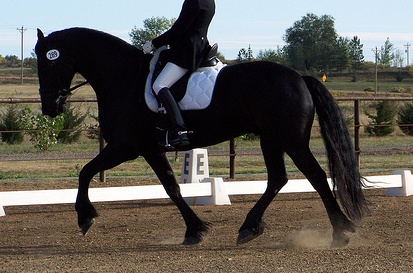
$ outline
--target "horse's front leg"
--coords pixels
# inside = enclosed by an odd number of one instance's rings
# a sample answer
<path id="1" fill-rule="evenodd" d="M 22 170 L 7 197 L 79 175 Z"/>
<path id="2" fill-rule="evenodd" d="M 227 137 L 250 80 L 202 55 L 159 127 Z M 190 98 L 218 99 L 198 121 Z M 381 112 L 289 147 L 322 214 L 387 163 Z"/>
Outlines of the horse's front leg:
<path id="1" fill-rule="evenodd" d="M 182 244 L 186 245 L 190 245 L 197 244 L 202 241 L 204 234 L 209 230 L 210 223 L 202 221 L 189 206 L 182 197 L 179 186 L 177 182 L 172 169 L 165 155 L 166 154 L 159 154 L 155 155 L 150 155 L 144 156 L 149 165 L 150 165 L 160 180 L 166 191 L 168 195 L 178 208 L 179 209 L 186 224 L 187 229 L 185 234 L 185 238 Z"/>
<path id="2" fill-rule="evenodd" d="M 79 181 L 78 192 L 75 206 L 78 216 L 78 224 L 85 236 L 94 222 L 94 218 L 98 216 L 98 213 L 90 201 L 88 193 L 90 182 L 96 174 L 102 171 L 110 169 L 126 161 L 137 157 L 138 155 L 133 154 L 130 150 L 120 148 L 110 144 L 107 144 L 105 148 L 92 160 L 85 165 L 80 172 L 79 177 Z"/>

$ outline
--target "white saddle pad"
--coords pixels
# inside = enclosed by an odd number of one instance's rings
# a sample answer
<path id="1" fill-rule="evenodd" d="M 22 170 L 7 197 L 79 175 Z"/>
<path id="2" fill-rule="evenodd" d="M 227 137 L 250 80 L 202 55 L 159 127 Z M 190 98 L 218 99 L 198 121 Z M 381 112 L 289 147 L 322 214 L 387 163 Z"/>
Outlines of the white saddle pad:
<path id="1" fill-rule="evenodd" d="M 225 65 L 220 61 L 215 67 L 206 67 L 200 68 L 190 76 L 187 86 L 186 92 L 183 98 L 178 103 L 181 110 L 199 110 L 207 108 L 211 101 L 216 80 L 217 77 L 220 71 Z M 154 112 L 158 112 L 158 102 L 152 90 L 152 77 L 154 69 L 160 54 L 161 50 L 157 50 L 150 63 L 150 72 L 146 82 L 145 95 L 145 100 L 150 110 Z"/>

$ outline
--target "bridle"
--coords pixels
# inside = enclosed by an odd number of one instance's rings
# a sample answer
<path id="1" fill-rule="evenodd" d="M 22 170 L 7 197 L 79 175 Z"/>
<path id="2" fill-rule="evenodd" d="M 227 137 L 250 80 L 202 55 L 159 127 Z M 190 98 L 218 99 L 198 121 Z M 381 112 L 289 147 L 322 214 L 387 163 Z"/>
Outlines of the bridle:
<path id="1" fill-rule="evenodd" d="M 57 108 L 58 112 L 63 112 L 65 106 L 67 101 L 68 97 L 72 95 L 72 91 L 73 91 L 89 83 L 87 80 L 83 82 L 72 87 L 69 90 L 65 89 L 60 89 L 58 92 L 58 97 L 56 100 Z"/>
<path id="2" fill-rule="evenodd" d="M 87 80 L 83 82 L 72 87 L 68 89 L 64 88 L 60 88 L 58 92 L 58 96 L 55 102 L 56 102 L 57 108 L 57 112 L 60 113 L 64 112 L 66 104 L 68 97 L 72 95 L 72 91 L 73 91 L 79 88 L 84 85 L 88 84 L 89 83 Z M 51 65 L 55 75 L 56 75 L 59 86 L 62 86 L 61 81 L 61 79 L 57 70 L 54 65 L 56 60 L 52 60 L 52 61 Z M 72 68 L 71 65 L 67 64 L 67 63 L 60 60 L 58 61 L 62 63 L 62 64 Z"/>

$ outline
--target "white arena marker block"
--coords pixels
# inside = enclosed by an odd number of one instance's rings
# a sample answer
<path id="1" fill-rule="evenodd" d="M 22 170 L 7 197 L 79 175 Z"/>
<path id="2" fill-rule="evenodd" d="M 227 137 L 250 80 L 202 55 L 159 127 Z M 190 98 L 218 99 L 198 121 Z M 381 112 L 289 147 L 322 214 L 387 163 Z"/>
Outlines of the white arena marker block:
<path id="1" fill-rule="evenodd" d="M 193 149 L 184 153 L 184 160 L 182 165 L 181 184 L 192 183 L 200 183 L 204 178 L 209 177 L 209 165 L 208 158 L 207 149 Z"/>
<path id="2" fill-rule="evenodd" d="M 386 193 L 386 196 L 409 196 L 413 195 L 413 176 L 410 170 L 395 170 L 393 174 L 396 175 L 401 175 L 402 183 L 402 187 L 400 188 L 389 188 Z"/>
<path id="3" fill-rule="evenodd" d="M 208 158 L 207 149 L 193 149 L 184 153 L 184 158 L 182 166 L 181 178 L 180 182 L 183 184 L 196 183 L 200 183 L 204 178 L 209 177 L 209 165 Z M 188 198 L 184 198 L 188 205 L 195 205 L 196 198 L 186 197 Z"/>
<path id="4" fill-rule="evenodd" d="M 5 216 L 6 215 L 2 204 L 1 203 L 0 201 L 0 217 L 3 216 Z"/>
<path id="5" fill-rule="evenodd" d="M 196 200 L 195 204 L 200 205 L 231 205 L 231 200 L 230 202 L 229 196 L 226 190 L 225 185 L 222 178 L 215 178 L 209 177 L 202 180 L 202 183 L 211 183 L 212 191 L 212 196 L 204 197 L 197 197 Z"/>

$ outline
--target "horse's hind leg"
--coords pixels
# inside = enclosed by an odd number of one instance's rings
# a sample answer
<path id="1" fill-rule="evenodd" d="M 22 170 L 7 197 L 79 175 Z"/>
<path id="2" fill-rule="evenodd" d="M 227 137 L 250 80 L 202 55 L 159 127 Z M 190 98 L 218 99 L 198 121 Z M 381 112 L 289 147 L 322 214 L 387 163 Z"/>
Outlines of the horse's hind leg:
<path id="1" fill-rule="evenodd" d="M 333 195 L 328 183 L 326 174 L 314 157 L 309 148 L 310 147 L 305 147 L 299 148 L 295 147 L 293 151 L 287 152 L 301 172 L 305 175 L 315 190 L 319 193 L 327 212 L 333 228 L 333 238 L 332 247 L 341 247 L 346 245 L 349 243 L 349 239 L 345 232 L 355 232 L 355 226 L 345 215 L 340 208 L 335 197 Z"/>
<path id="2" fill-rule="evenodd" d="M 268 173 L 268 182 L 267 187 L 264 193 L 248 214 L 243 224 L 239 230 L 239 233 L 237 243 L 240 244 L 245 243 L 254 239 L 263 233 L 265 224 L 262 219 L 264 212 L 280 190 L 287 182 L 287 177 L 283 155 L 285 154 L 280 150 L 272 142 L 266 141 L 264 136 L 261 136 L 261 146 Z"/>

